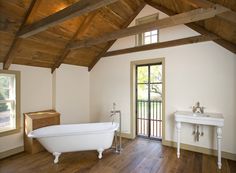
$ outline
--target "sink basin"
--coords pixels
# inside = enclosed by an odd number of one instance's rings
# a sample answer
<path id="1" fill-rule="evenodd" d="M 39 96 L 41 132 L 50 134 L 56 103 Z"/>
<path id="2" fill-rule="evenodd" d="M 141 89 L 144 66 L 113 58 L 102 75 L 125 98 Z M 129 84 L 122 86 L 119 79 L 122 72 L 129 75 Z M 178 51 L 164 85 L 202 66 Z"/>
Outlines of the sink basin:
<path id="1" fill-rule="evenodd" d="M 186 122 L 184 123 L 200 124 L 205 125 L 216 126 L 223 127 L 224 125 L 224 119 L 222 114 L 218 113 L 206 113 L 202 114 L 200 113 L 196 113 L 185 111 L 178 111 L 174 113 L 175 117 L 175 121 Z"/>

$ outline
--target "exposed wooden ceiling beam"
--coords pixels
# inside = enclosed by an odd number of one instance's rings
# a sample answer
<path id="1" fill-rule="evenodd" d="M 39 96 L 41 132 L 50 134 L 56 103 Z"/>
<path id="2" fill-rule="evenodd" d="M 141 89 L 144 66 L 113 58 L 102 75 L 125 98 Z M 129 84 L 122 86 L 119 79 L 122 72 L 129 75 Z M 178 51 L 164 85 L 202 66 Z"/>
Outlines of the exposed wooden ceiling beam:
<path id="1" fill-rule="evenodd" d="M 185 38 L 174 40 L 163 42 L 162 42 L 151 44 L 140 46 L 129 48 L 118 50 L 107 52 L 103 57 L 113 56 L 118 55 L 130 53 L 144 51 L 156 49 L 166 48 L 171 47 L 183 45 L 197 43 L 203 42 L 210 41 L 217 39 L 218 39 L 218 37 L 213 35 L 205 36 L 207 35 L 199 35 L 201 36 L 196 36 Z"/>
<path id="2" fill-rule="evenodd" d="M 207 0 L 182 0 L 185 2 L 191 5 L 196 8 L 200 7 L 203 8 L 208 8 L 214 6 L 215 4 Z M 218 16 L 216 17 L 218 17 L 225 20 L 229 21 L 233 23 L 236 23 L 236 12 L 233 11 L 229 9 L 230 10 L 224 13 L 216 15 Z"/>
<path id="3" fill-rule="evenodd" d="M 225 48 L 226 49 L 234 53 L 236 53 L 236 45 L 222 38 L 215 40 L 213 40 L 213 41 L 218 44 Z M 176 13 L 160 5 L 149 0 L 145 0 L 146 2 L 146 3 L 155 8 L 170 16 L 175 15 Z M 189 24 L 185 24 L 185 25 L 199 33 L 203 35 L 206 35 L 213 34 L 213 33 L 207 30 L 199 25 L 195 23 L 187 23 Z"/>
<path id="4" fill-rule="evenodd" d="M 70 49 L 69 48 L 69 44 L 73 42 L 77 37 L 80 34 L 86 32 L 86 31 L 90 25 L 91 21 L 93 20 L 97 13 L 95 13 L 86 17 L 85 18 L 82 23 L 78 28 L 77 30 L 71 39 L 67 44 L 64 49 L 63 49 L 61 54 L 60 56 L 52 67 L 51 69 L 52 73 L 53 73 L 55 69 L 60 67 L 60 66 L 66 58 L 70 52 L 72 50 Z"/>
<path id="5" fill-rule="evenodd" d="M 13 61 L 14 57 L 12 56 L 17 49 L 21 42 L 21 39 L 17 37 L 17 33 L 13 40 L 12 44 L 6 55 L 4 59 L 4 63 L 3 68 L 7 70 L 7 68 L 8 70 Z M 29 17 L 33 15 L 37 9 L 39 5 L 41 0 L 32 0 L 32 1 L 26 13 L 24 18 L 18 31 L 19 32 L 23 27 L 26 23 L 29 18 Z"/>
<path id="6" fill-rule="evenodd" d="M 104 55 L 114 43 L 117 40 L 115 40 L 108 42 L 108 43 L 104 48 L 101 53 L 98 54 L 93 60 L 90 64 L 88 70 L 91 71 L 92 69 L 101 58 L 101 57 L 105 56 Z M 141 3 L 139 7 L 134 13 L 124 24 L 121 28 L 121 29 L 126 28 L 129 26 L 129 25 L 135 18 L 140 12 L 144 7 L 145 5 L 145 3 Z"/>
<path id="7" fill-rule="evenodd" d="M 69 19 L 83 15 L 96 10 L 102 7 L 106 6 L 110 4 L 119 1 L 117 0 L 80 0 L 72 5 L 49 16 L 45 18 L 44 18 L 37 22 L 27 26 L 21 29 L 17 36 L 23 38 L 25 38 L 31 36 L 47 29 L 50 27 L 57 25 L 57 24 Z"/>
<path id="8" fill-rule="evenodd" d="M 189 23 L 202 20 L 211 18 L 218 14 L 228 11 L 228 9 L 218 5 L 214 5 L 214 6 L 209 8 L 203 9 L 204 8 L 197 9 L 179 14 L 152 22 L 136 26 L 131 27 L 106 34 L 99 37 L 80 41 L 75 41 L 75 42 L 71 44 L 70 48 L 72 49 L 76 49 L 84 47 L 87 47 L 101 43 L 107 42 L 113 40 L 124 37 L 137 34 L 148 31 L 156 29 L 160 29 L 177 25 Z"/>

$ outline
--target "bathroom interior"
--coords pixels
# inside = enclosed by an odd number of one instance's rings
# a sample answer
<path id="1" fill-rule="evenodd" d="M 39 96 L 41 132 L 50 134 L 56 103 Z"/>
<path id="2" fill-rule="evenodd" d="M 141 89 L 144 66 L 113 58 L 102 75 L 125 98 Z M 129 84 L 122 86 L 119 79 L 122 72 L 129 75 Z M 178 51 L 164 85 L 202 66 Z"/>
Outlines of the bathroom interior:
<path id="1" fill-rule="evenodd" d="M 74 0 L 0 0 L 0 144 L 0 173 L 41 173 L 50 172 L 70 173 L 74 172 L 131 173 L 169 173 L 173 172 L 200 173 L 236 173 L 236 167 L 236 89 L 236 0 L 219 1 L 215 0 L 102 0 L 98 1 Z"/>

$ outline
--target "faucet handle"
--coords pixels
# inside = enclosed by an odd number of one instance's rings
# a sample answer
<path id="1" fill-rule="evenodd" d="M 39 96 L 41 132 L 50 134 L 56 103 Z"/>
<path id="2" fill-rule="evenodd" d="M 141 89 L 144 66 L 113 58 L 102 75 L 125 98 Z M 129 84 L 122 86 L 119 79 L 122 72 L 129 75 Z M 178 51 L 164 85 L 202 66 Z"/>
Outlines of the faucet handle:
<path id="1" fill-rule="evenodd" d="M 200 107 L 201 113 L 204 113 L 204 111 L 206 108 L 207 107 L 202 107 L 204 106 Z"/>

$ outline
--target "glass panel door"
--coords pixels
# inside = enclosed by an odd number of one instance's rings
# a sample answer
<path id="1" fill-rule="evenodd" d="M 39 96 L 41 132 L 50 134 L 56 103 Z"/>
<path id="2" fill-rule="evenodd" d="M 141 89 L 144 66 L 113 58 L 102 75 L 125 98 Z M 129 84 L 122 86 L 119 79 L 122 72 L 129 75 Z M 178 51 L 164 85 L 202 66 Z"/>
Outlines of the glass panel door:
<path id="1" fill-rule="evenodd" d="M 137 126 L 136 124 L 137 129 L 136 132 L 138 136 L 140 136 L 150 138 L 161 139 L 162 137 L 162 65 L 160 64 L 149 64 L 147 65 L 140 65 L 136 67 L 136 118 Z"/>

